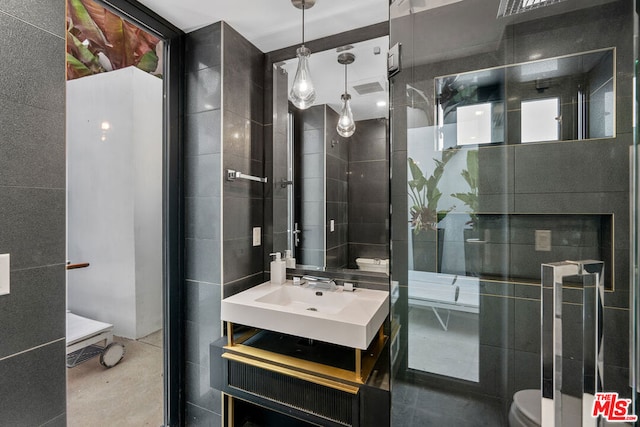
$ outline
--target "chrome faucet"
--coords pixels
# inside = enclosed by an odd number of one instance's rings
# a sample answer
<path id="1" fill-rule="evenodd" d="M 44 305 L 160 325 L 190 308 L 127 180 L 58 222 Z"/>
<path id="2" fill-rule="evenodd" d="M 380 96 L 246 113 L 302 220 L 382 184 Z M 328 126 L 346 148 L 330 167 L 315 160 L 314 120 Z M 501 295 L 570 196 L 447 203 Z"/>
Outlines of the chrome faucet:
<path id="1" fill-rule="evenodd" d="M 315 287 L 315 288 L 331 290 L 332 291 L 337 289 L 337 286 L 334 280 L 328 278 L 312 276 L 303 276 L 303 279 L 306 280 L 310 287 Z"/>

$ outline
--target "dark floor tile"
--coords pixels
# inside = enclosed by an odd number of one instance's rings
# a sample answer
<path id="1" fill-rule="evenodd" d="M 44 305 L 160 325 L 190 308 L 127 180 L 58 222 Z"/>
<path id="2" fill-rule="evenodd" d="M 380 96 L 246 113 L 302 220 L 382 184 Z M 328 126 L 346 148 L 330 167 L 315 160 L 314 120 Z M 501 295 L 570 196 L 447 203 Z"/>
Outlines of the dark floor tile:
<path id="1" fill-rule="evenodd" d="M 209 411 L 187 402 L 185 410 L 185 425 L 188 427 L 220 427 L 222 423 L 221 415 Z"/>

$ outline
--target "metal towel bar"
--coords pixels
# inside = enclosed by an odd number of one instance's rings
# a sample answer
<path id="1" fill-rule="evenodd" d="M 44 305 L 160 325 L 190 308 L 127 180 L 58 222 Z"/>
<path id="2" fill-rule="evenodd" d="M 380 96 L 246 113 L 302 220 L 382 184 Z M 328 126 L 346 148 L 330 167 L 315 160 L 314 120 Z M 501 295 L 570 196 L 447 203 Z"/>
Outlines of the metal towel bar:
<path id="1" fill-rule="evenodd" d="M 230 181 L 234 181 L 237 179 L 245 179 L 258 182 L 267 183 L 267 177 L 258 177 L 241 173 L 241 172 L 230 169 L 227 169 L 227 180 Z"/>

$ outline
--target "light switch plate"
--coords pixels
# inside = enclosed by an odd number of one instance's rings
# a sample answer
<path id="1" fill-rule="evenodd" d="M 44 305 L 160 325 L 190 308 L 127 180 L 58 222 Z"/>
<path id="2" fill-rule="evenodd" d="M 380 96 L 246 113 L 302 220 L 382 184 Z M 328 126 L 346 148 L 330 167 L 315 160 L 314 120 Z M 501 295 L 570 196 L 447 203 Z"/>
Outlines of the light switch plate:
<path id="1" fill-rule="evenodd" d="M 0 295 L 10 294 L 10 254 L 0 254 Z"/>
<path id="2" fill-rule="evenodd" d="M 254 227 L 253 230 L 253 246 L 260 246 L 261 244 L 261 227 Z"/>
<path id="3" fill-rule="evenodd" d="M 551 243 L 551 230 L 535 230 L 535 251 L 551 251 L 552 248 Z"/>
<path id="4" fill-rule="evenodd" d="M 334 232 L 335 230 L 335 220 L 331 219 L 333 220 L 330 220 L 330 232 Z"/>

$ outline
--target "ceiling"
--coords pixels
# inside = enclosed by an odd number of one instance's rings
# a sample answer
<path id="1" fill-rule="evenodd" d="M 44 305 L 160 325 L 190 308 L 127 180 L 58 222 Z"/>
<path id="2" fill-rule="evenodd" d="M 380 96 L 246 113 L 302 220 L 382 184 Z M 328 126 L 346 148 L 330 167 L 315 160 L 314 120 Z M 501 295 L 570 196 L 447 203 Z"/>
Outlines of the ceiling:
<path id="1" fill-rule="evenodd" d="M 179 0 L 138 0 L 143 4 L 186 32 L 223 20 L 241 34 L 263 52 L 269 52 L 301 43 L 301 32 L 302 16 L 301 11 L 293 6 L 289 0 Z M 352 96 L 351 104 L 355 120 L 385 117 L 388 113 L 388 105 L 378 106 L 377 101 L 387 100 L 386 67 L 386 56 L 388 48 L 388 36 L 356 44 L 351 51 L 356 55 L 356 62 L 349 66 L 349 92 Z M 316 0 L 316 4 L 305 12 L 305 40 L 313 40 L 382 22 L 387 21 L 389 12 L 388 0 Z M 310 68 L 317 95 L 314 105 L 327 104 L 340 112 L 340 96 L 344 89 L 344 68 L 337 63 L 337 54 L 334 49 L 324 52 L 312 52 L 310 59 Z M 362 96 L 353 90 L 351 86 L 371 82 L 379 82 L 385 91 Z M 291 84 L 295 74 L 296 60 L 286 66 Z M 380 47 L 380 54 L 374 55 L 373 46 Z"/>
<path id="2" fill-rule="evenodd" d="M 275 50 L 301 43 L 301 11 L 293 6 L 289 0 L 138 0 L 143 4 L 186 32 L 220 21 L 225 21 L 262 51 L 266 53 Z M 388 20 L 389 8 L 388 0 L 316 0 L 315 6 L 305 12 L 305 39 L 312 40 L 381 22 Z"/>
<path id="3" fill-rule="evenodd" d="M 387 117 L 388 113 L 387 98 L 388 100 L 387 85 L 386 60 L 389 41 L 387 36 L 354 44 L 349 51 L 355 55 L 355 61 L 348 66 L 348 93 L 352 96 L 351 105 L 355 121 L 377 118 Z M 313 52 L 309 60 L 309 67 L 316 90 L 316 98 L 314 105 L 327 104 L 339 113 L 341 108 L 341 95 L 344 91 L 344 66 L 337 62 L 338 54 L 334 48 L 323 52 Z M 361 95 L 352 87 L 370 83 L 379 83 L 382 91 Z M 294 79 L 298 60 L 294 58 L 285 62 L 284 67 L 288 72 L 289 87 L 291 87 Z M 376 54 L 374 49 L 379 47 L 380 53 Z M 378 105 L 383 101 L 385 105 Z"/>
<path id="4" fill-rule="evenodd" d="M 403 25 L 402 18 L 412 13 L 415 27 L 423 28 L 429 40 L 434 33 L 436 42 L 415 44 L 413 53 L 416 64 L 456 57 L 494 51 L 502 39 L 505 26 L 512 23 L 606 2 L 613 0 L 569 0 L 549 8 L 543 8 L 496 22 L 496 14 L 500 0 L 393 0 L 390 5 L 389 0 L 316 0 L 315 6 L 305 12 L 305 40 L 313 40 L 389 20 L 389 16 L 399 19 L 396 26 Z M 301 43 L 301 11 L 293 6 L 289 0 L 138 0 L 143 4 L 186 32 L 220 21 L 225 21 L 262 51 L 266 53 Z M 379 98 L 386 98 L 385 94 L 378 93 L 361 97 L 352 89 L 353 85 L 378 81 L 387 89 L 385 60 L 388 41 L 373 40 L 354 47 L 357 58 L 355 63 L 349 66 L 349 92 L 352 96 L 352 106 L 355 118 L 359 120 L 381 116 L 379 111 L 388 112 L 388 108 L 375 106 Z M 316 86 L 317 98 L 315 104 L 326 103 L 338 111 L 340 96 L 344 87 L 344 69 L 336 63 L 337 52 L 331 50 L 324 53 L 312 52 L 310 63 L 313 80 Z M 373 56 L 371 43 L 381 47 L 381 55 Z M 287 65 L 290 80 L 295 73 L 295 63 Z M 461 52 L 461 46 L 469 46 L 470 52 Z"/>

